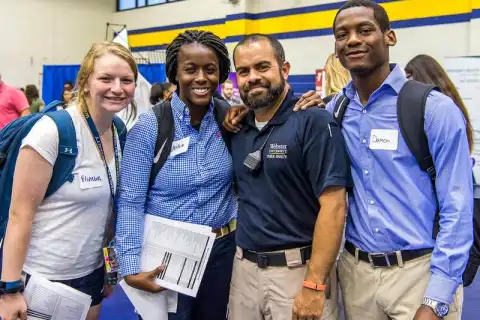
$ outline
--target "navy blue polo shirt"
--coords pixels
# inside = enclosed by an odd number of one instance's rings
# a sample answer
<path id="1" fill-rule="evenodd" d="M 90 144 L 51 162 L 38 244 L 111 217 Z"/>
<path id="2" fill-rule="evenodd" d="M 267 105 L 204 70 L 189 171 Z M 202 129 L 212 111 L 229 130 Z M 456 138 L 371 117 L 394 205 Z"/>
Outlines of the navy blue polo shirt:
<path id="1" fill-rule="evenodd" d="M 293 107 L 297 101 L 291 89 L 274 116 L 261 131 L 256 128 L 253 110 L 248 114 L 244 125 L 240 132 L 232 136 L 232 155 L 238 189 L 239 205 L 236 237 L 237 245 L 244 249 L 262 252 L 295 248 L 312 244 L 315 223 L 320 209 L 318 198 L 327 186 L 347 186 L 349 182 L 349 163 L 342 134 L 332 117 L 325 109 L 311 108 L 305 111 L 293 112 Z M 259 171 L 252 173 L 243 163 L 248 154 L 257 150 L 262 146 L 271 130 L 273 130 L 262 152 L 262 164 Z"/>

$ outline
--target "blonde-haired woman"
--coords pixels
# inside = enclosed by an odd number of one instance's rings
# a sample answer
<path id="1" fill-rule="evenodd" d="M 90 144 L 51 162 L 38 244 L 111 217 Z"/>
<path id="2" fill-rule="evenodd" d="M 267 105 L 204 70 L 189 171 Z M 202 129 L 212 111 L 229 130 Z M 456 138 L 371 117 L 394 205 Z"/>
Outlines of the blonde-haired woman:
<path id="1" fill-rule="evenodd" d="M 342 66 L 339 60 L 334 53 L 333 53 L 328 56 L 325 67 L 325 96 L 323 99 L 324 103 L 326 104 L 337 94 L 346 86 L 351 79 L 349 72 Z"/>
<path id="2" fill-rule="evenodd" d="M 34 273 L 53 281 L 61 282 L 92 297 L 92 305 L 87 316 L 88 320 L 98 319 L 104 288 L 104 276 L 102 247 L 105 242 L 108 227 L 112 224 L 113 198 L 118 180 L 120 149 L 119 133 L 112 124 L 114 115 L 128 106 L 133 100 L 138 71 L 134 58 L 126 48 L 112 42 L 94 44 L 84 59 L 77 78 L 78 95 L 67 110 L 73 122 L 76 134 L 78 150 L 73 171 L 73 182 L 67 182 L 48 198 L 44 199 L 58 154 L 59 134 L 54 121 L 48 115 L 41 118 L 24 139 L 17 161 L 13 185 L 10 213 L 3 251 L 2 281 L 7 284 L 21 281 L 23 271 L 27 276 Z M 25 298 L 19 293 L 3 295 L 0 299 L 0 318 L 9 320 L 27 319 Z"/>

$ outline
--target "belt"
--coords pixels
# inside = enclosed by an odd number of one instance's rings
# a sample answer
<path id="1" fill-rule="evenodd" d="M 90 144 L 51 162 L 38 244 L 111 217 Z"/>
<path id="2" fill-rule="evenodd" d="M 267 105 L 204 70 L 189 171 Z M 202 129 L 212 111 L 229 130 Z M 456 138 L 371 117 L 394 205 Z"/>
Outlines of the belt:
<path id="1" fill-rule="evenodd" d="M 365 262 L 369 263 L 373 268 L 378 268 L 380 267 L 387 268 L 399 265 L 402 266 L 404 262 L 408 262 L 409 261 L 426 255 L 432 252 L 433 248 L 411 250 L 395 251 L 387 253 L 369 253 L 362 251 L 354 246 L 350 241 L 345 241 L 345 250 L 355 257 L 356 257 L 356 250 L 358 250 L 358 259 Z"/>
<path id="2" fill-rule="evenodd" d="M 229 223 L 222 227 L 217 229 L 214 229 L 212 232 L 216 234 L 216 237 L 217 239 L 225 236 L 235 231 L 237 226 L 237 221 L 238 220 L 234 219 L 229 222 Z"/>
<path id="3" fill-rule="evenodd" d="M 284 251 L 276 252 L 265 252 L 265 253 L 246 250 L 243 250 L 243 258 L 244 258 L 251 262 L 256 263 L 259 268 L 263 269 L 269 266 L 274 266 L 278 267 L 287 266 L 287 261 L 286 256 Z M 306 264 L 306 262 L 310 259 L 312 250 L 312 246 L 310 246 L 299 249 L 302 264 Z"/>

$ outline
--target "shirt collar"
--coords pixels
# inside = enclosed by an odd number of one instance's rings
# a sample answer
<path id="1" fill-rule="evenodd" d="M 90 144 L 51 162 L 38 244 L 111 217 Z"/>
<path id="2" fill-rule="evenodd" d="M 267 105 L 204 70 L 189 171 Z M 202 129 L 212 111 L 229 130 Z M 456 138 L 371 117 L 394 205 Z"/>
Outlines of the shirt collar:
<path id="1" fill-rule="evenodd" d="M 175 91 L 172 95 L 171 104 L 173 108 L 174 112 L 176 112 L 178 116 L 179 115 L 181 120 L 183 121 L 186 116 L 188 120 L 189 118 L 190 120 L 190 113 L 189 109 L 186 105 L 179 97 Z M 206 115 L 213 112 L 213 97 L 209 105 L 209 108 Z"/>
<path id="2" fill-rule="evenodd" d="M 390 72 L 388 76 L 379 88 L 389 87 L 393 89 L 398 95 L 401 89 L 404 84 L 408 80 L 400 67 L 396 64 L 390 64 Z M 352 81 L 351 80 L 343 90 L 344 95 L 348 97 L 351 101 L 355 98 L 356 90 Z"/>
<path id="3" fill-rule="evenodd" d="M 298 98 L 294 96 L 294 91 L 290 88 L 282 103 L 272 118 L 265 127 L 269 125 L 280 125 L 284 123 L 288 118 L 293 111 L 293 107 L 298 100 Z M 250 109 L 250 111 L 247 115 L 247 123 L 251 126 L 256 128 L 254 111 Z"/>

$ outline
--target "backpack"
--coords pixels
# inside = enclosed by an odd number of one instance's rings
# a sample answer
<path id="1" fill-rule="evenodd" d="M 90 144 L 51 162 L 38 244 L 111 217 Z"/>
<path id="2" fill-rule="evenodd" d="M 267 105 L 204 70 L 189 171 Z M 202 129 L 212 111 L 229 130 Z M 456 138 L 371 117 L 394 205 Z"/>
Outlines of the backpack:
<path id="1" fill-rule="evenodd" d="M 42 111 L 44 113 L 52 112 L 57 110 L 58 108 L 58 106 L 63 105 L 63 101 L 58 100 L 54 100 L 47 105 L 45 107 Z"/>
<path id="2" fill-rule="evenodd" d="M 14 173 L 18 155 L 23 139 L 42 116 L 48 116 L 56 123 L 59 134 L 59 149 L 58 156 L 54 165 L 51 179 L 45 194 L 45 198 L 47 198 L 58 190 L 67 181 L 72 182 L 74 177 L 72 173 L 75 165 L 75 160 L 78 152 L 76 134 L 75 128 L 72 119 L 66 110 L 53 111 L 46 106 L 41 112 L 22 117 L 11 122 L 0 131 L 0 238 L 2 242 L 5 234 L 8 221 Z M 127 131 L 124 122 L 115 115 L 113 121 L 118 133 L 121 149 L 122 151 L 125 143 Z M 0 255 L 0 270 L 1 268 L 1 253 Z M 2 247 L 0 244 L 0 251 Z"/>
<path id="3" fill-rule="evenodd" d="M 174 123 L 173 114 L 170 101 L 164 101 L 152 107 L 154 113 L 157 120 L 157 125 L 158 129 L 157 134 L 157 138 L 155 146 L 153 166 L 152 167 L 150 177 L 150 186 L 153 184 L 157 176 L 167 159 L 170 153 L 174 136 Z M 230 106 L 226 101 L 217 98 L 213 98 L 214 102 L 214 116 L 220 130 L 221 135 L 230 153 L 230 141 L 229 134 L 223 127 L 222 123 Z"/>
<path id="4" fill-rule="evenodd" d="M 432 156 L 429 150 L 427 138 L 424 131 L 424 122 L 425 108 L 428 95 L 433 90 L 441 91 L 437 87 L 411 80 L 405 83 L 399 93 L 397 101 L 397 117 L 401 133 L 407 145 L 417 161 L 421 169 L 427 172 L 429 176 L 435 192 L 435 185 L 436 171 Z M 466 287 L 471 284 L 480 265 L 480 199 L 474 199 L 474 241 L 470 253 L 469 261 L 466 269 L 463 275 L 464 286 Z M 337 99 L 334 109 L 333 116 L 340 128 L 346 110 L 350 101 L 346 96 L 342 95 Z M 440 219 L 438 204 L 437 206 L 437 214 L 435 215 L 433 233 L 432 238 L 435 239 L 440 229 L 439 223 Z"/>

